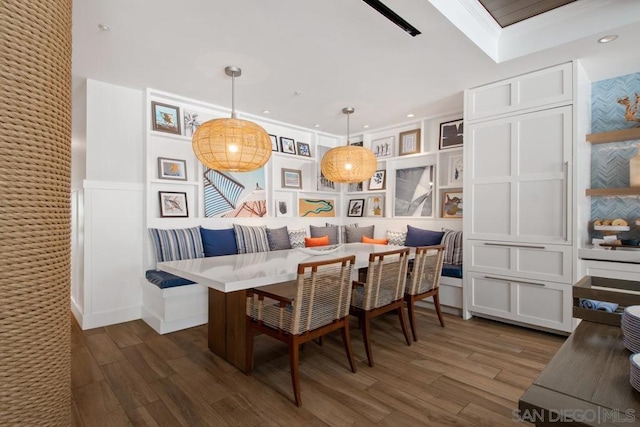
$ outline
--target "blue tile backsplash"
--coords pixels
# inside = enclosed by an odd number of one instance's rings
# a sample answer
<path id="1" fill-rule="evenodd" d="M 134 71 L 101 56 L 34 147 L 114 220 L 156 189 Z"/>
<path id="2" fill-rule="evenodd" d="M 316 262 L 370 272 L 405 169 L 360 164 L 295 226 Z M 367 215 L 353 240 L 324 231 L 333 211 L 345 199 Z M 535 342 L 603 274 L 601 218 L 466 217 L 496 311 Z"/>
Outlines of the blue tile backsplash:
<path id="1" fill-rule="evenodd" d="M 616 101 L 620 98 L 627 95 L 634 101 L 634 93 L 640 93 L 640 72 L 592 83 L 592 112 L 591 133 L 595 133 L 637 127 L 640 123 L 627 121 L 624 119 L 625 107 Z M 601 144 L 592 144 L 591 149 L 591 188 L 616 188 L 629 186 L 629 159 L 637 155 L 637 145 L 640 141 L 627 141 Z M 640 231 L 635 226 L 635 219 L 640 217 L 640 198 L 635 196 L 627 197 L 591 197 L 591 220 L 625 218 L 631 225 L 631 231 L 618 233 L 619 238 L 632 239 L 640 238 Z M 592 237 L 602 237 L 602 232 L 591 230 Z"/>

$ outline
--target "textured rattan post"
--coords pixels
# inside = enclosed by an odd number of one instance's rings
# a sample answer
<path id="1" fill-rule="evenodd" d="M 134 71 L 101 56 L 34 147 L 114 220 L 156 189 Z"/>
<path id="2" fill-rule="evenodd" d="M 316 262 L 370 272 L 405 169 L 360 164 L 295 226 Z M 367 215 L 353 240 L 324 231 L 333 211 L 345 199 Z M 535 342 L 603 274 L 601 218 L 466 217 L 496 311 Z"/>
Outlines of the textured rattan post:
<path id="1" fill-rule="evenodd" d="M 70 172 L 71 106 L 71 0 L 1 0 L 0 8 L 0 425 L 70 425 L 70 312 L 69 308 L 70 266 Z"/>

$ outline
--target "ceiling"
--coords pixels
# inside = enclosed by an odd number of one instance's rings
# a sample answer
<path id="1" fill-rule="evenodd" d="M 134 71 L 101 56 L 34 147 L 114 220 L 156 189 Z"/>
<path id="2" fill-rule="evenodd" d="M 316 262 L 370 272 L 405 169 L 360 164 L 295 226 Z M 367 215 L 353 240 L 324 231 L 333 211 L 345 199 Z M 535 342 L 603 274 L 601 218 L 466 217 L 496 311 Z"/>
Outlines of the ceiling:
<path id="1" fill-rule="evenodd" d="M 223 106 L 231 107 L 231 79 L 224 74 L 225 65 L 241 66 L 243 75 L 236 80 L 236 110 L 254 115 L 310 128 L 317 124 L 322 132 L 345 135 L 347 125 L 341 108 L 352 105 L 351 134 L 359 133 L 365 124 L 374 129 L 412 120 L 406 116 L 431 117 L 462 113 L 464 89 L 580 57 L 592 81 L 640 71 L 637 42 L 640 38 L 640 0 L 580 0 L 502 29 L 477 0 L 384 0 L 385 4 L 423 33 L 412 38 L 361 0 L 189 0 L 182 3 L 168 0 L 81 0 L 73 2 L 73 63 L 74 89 L 87 78 L 142 90 L 148 87 Z M 611 32 L 620 36 L 614 43 L 597 44 L 595 39 Z M 109 31 L 100 31 L 98 24 L 108 25 Z"/>
<path id="2" fill-rule="evenodd" d="M 497 23 L 503 28 L 508 26 L 525 20 L 573 2 L 578 0 L 478 0 L 481 4 L 490 14 Z"/>

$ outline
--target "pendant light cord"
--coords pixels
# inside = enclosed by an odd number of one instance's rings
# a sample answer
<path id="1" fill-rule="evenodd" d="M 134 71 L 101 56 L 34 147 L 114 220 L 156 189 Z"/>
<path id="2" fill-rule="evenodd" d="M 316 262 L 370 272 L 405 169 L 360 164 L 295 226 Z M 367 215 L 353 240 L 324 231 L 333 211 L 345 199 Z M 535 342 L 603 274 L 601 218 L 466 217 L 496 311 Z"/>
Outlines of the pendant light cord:
<path id="1" fill-rule="evenodd" d="M 235 119 L 236 118 L 235 105 L 235 73 L 232 73 L 231 78 L 232 76 L 232 109 L 231 118 Z"/>

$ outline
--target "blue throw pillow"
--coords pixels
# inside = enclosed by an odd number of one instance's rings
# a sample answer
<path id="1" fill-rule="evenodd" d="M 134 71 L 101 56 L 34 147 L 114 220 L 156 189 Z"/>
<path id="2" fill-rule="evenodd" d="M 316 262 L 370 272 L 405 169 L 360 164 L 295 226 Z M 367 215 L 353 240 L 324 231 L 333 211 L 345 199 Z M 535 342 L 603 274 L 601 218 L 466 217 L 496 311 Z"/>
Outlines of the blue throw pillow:
<path id="1" fill-rule="evenodd" d="M 205 257 L 238 254 L 235 232 L 233 228 L 216 230 L 201 228 L 201 233 Z"/>
<path id="2" fill-rule="evenodd" d="M 407 233 L 405 245 L 407 246 L 416 247 L 424 246 L 439 245 L 445 232 L 439 232 L 417 228 L 407 225 Z"/>

